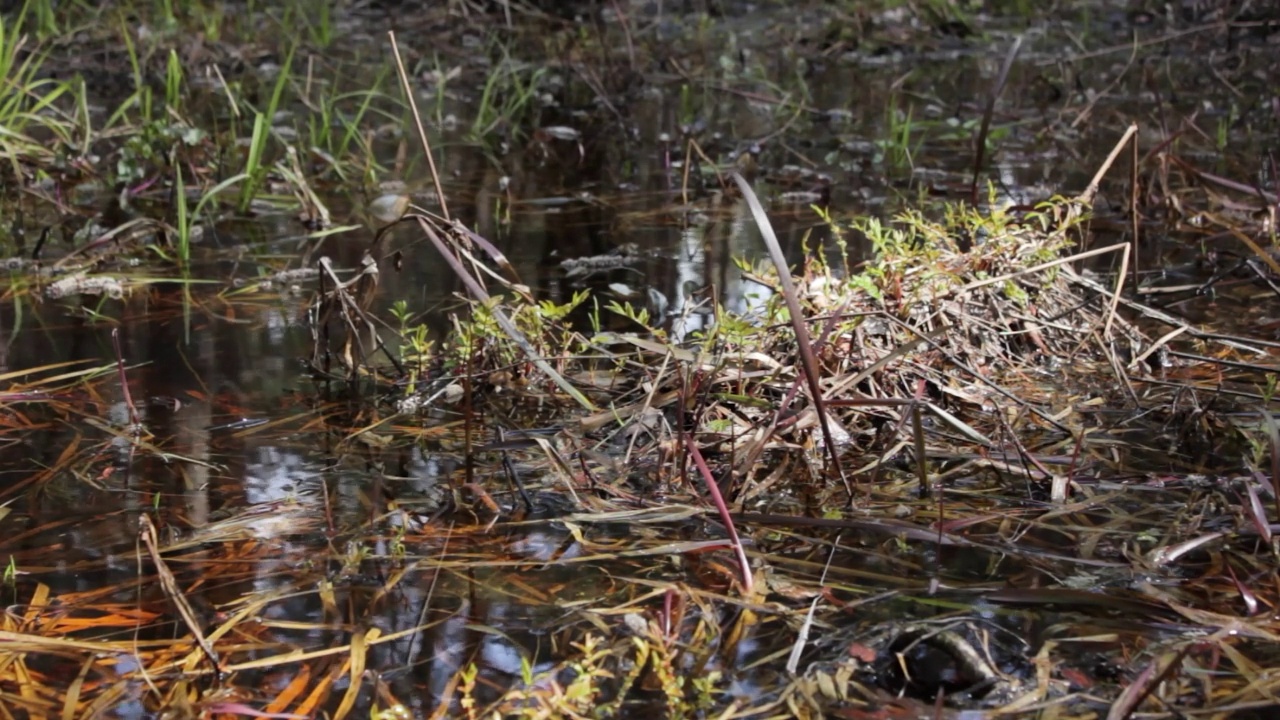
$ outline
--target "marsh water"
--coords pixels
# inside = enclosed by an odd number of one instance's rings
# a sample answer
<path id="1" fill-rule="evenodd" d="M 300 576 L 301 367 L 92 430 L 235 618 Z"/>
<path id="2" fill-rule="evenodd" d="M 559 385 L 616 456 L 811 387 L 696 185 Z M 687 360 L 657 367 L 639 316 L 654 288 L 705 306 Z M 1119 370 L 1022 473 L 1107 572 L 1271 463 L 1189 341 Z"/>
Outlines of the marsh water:
<path id="1" fill-rule="evenodd" d="M 391 326 L 397 300 L 437 337 L 451 330 L 463 285 L 410 224 L 374 234 L 384 224 L 370 210 L 379 197 L 406 194 L 415 205 L 443 213 L 410 120 L 399 97 L 385 32 L 395 30 L 422 108 L 451 217 L 492 241 L 538 297 L 565 303 L 577 289 L 654 308 L 655 297 L 676 308 L 694 288 L 711 288 L 726 308 L 749 315 L 769 292 L 745 277 L 735 260 L 765 257 L 745 207 L 721 183 L 710 161 L 754 180 L 793 263 L 817 252 L 846 269 L 866 260 L 873 251 L 855 231 L 842 249 L 818 209 L 839 221 L 973 201 L 974 140 L 1014 40 L 1022 42 L 995 102 L 976 203 L 999 209 L 1082 192 L 1130 123 L 1138 123 L 1144 198 L 1162 197 L 1144 217 L 1136 255 L 1144 287 L 1187 285 L 1165 308 L 1229 334 L 1273 323 L 1280 301 L 1256 278 L 1239 274 L 1236 260 L 1250 254 L 1230 238 L 1197 232 L 1196 211 L 1250 217 L 1257 194 L 1275 196 L 1273 151 L 1280 139 L 1275 59 L 1280 17 L 1234 15 L 1236 4 L 1167 4 L 1148 14 L 1115 3 L 1069 2 L 1049 16 L 1018 4 L 575 3 L 557 15 L 448 3 L 343 6 L 326 19 L 326 46 L 312 32 L 285 58 L 283 9 L 252 4 L 220 6 L 225 17 L 249 13 L 248 23 L 224 20 L 219 39 L 147 26 L 127 11 L 118 16 L 141 47 L 179 46 L 186 64 L 186 112 L 193 125 L 211 131 L 201 151 L 217 154 L 218 130 L 233 121 L 227 89 L 267 95 L 286 63 L 295 78 L 272 119 L 275 149 L 293 146 L 334 226 L 351 229 L 319 238 L 301 222 L 293 197 L 272 196 L 270 182 L 250 213 L 209 215 L 185 273 L 157 271 L 148 250 L 121 275 L 147 279 L 121 299 L 10 293 L 0 307 L 0 372 L 9 384 L 0 501 L 6 542 L 0 548 L 14 574 L 5 594 L 19 619 L 39 583 L 74 615 L 79 602 L 125 608 L 162 605 L 153 588 L 139 587 L 140 514 L 162 520 L 160 537 L 192 611 L 210 626 L 252 605 L 256 643 L 315 651 L 364 641 L 374 627 L 389 641 L 375 643 L 364 662 L 377 675 L 357 703 L 370 713 L 384 687 L 416 717 L 462 712 L 453 702 L 459 667 L 480 668 L 478 698 L 496 697 L 527 670 L 553 669 L 592 607 L 643 614 L 670 584 L 722 587 L 715 562 L 662 549 L 706 539 L 703 520 L 674 519 L 641 528 L 625 523 L 584 525 L 556 521 L 563 511 L 551 486 L 535 485 L 535 512 L 521 521 L 450 509 L 460 478 L 485 486 L 503 514 L 521 506 L 496 453 L 467 453 L 459 414 L 395 415 L 395 398 L 405 390 L 319 377 L 309 365 L 315 342 L 308 312 L 315 278 L 264 285 L 273 273 L 324 257 L 354 269 L 370 248 L 379 265 L 372 311 Z M 986 620 L 995 662 L 1007 674 L 1035 677 L 1032 657 L 1047 640 L 1091 637 L 1076 657 L 1083 674 L 1117 677 L 1126 669 L 1107 635 L 1157 637 L 1185 632 L 1179 619 L 1119 602 L 1092 616 L 1002 589 L 1013 577 L 1040 576 L 1082 589 L 1129 588 L 1136 580 L 1124 549 L 1129 540 L 1162 531 L 1169 510 L 1144 497 L 1160 484 L 1192 488 L 1192 475 L 1237 472 L 1240 460 L 1192 450 L 1157 453 L 1140 440 L 1088 481 L 1111 502 L 1094 501 L 1072 518 L 1069 534 L 1048 520 L 1020 538 L 1020 550 L 893 541 L 892 534 L 846 532 L 825 581 L 835 592 L 870 600 L 851 604 L 847 626 L 823 627 L 807 661 L 831 662 L 877 623 L 924 620 L 964 607 Z M 49 174 L 2 196 L 15 257 L 39 250 L 48 264 L 75 248 L 75 230 L 124 198 L 124 217 L 173 216 L 173 191 L 146 175 L 110 184 L 111 173 Z M 751 704 L 781 684 L 794 628 L 778 615 L 746 626 L 747 637 L 696 671 L 727 676 L 716 705 Z M 133 79 L 126 49 L 83 27 L 76 40 L 48 40 L 51 77 L 81 73 L 100 126 Z M 1126 154 L 1103 180 L 1089 242 L 1126 241 L 1132 227 Z M 236 684 L 257 692 L 236 701 L 259 707 L 294 680 L 299 666 L 255 668 L 246 658 Z M 937 660 L 937 678 L 884 678 L 883 690 L 933 703 L 939 687 L 962 689 L 974 681 Z M 1247 189 L 1225 201 L 1216 187 L 1206 200 L 1183 190 L 1194 183 L 1167 158 L 1173 154 Z M 124 718 L 159 717 L 145 682 L 93 712 Z M 93 637 L 123 642 L 161 641 L 180 633 L 176 617 L 143 630 L 105 625 Z M 80 670 L 74 656 L 54 654 L 30 662 L 47 686 L 67 686 Z M 813 583 L 821 575 L 824 555 L 782 551 L 771 560 Z M 573 277 L 563 261 L 626 254 L 626 268 Z M 313 129 L 324 123 L 324 137 L 365 149 L 364 166 L 331 156 Z M 42 717 L 48 708 L 15 686 L 8 716 Z M 120 164 L 125 153 L 109 139 L 91 143 L 84 162 Z M 487 417 L 476 432 L 536 427 L 537 417 Z M 46 383 L 50 376 L 93 368 L 97 381 Z M 1061 543 L 1088 519 L 1087 552 Z M 721 606 L 727 626 L 761 599 Z M 127 431 L 131 405 L 148 434 L 144 446 Z M 82 419 L 46 409 L 46 402 L 91 409 Z M 343 678 L 320 706 L 331 712 L 346 691 Z M 263 36 L 234 37 L 231 27 L 268 28 Z M 1152 446 L 1165 442 L 1158 427 L 1139 427 Z M 153 84 L 164 56 L 143 57 Z M 321 118 L 322 97 L 344 96 Z M 117 382 L 117 346 L 128 385 Z"/>

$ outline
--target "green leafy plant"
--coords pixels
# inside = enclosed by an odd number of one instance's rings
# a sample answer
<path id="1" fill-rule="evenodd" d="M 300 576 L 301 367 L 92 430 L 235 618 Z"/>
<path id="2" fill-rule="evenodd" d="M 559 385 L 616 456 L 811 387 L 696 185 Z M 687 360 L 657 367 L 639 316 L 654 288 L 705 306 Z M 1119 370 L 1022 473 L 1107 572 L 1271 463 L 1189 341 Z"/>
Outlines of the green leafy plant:
<path id="1" fill-rule="evenodd" d="M 405 300 L 397 300 L 389 310 L 398 323 L 398 333 L 401 339 L 400 359 L 409 375 L 406 386 L 406 393 L 412 395 L 416 390 L 416 384 L 425 370 L 427 361 L 435 355 L 434 343 L 428 338 L 428 329 L 425 324 L 413 322 L 413 314 Z"/>
<path id="2" fill-rule="evenodd" d="M 189 263 L 193 226 L 209 204 L 215 202 L 221 193 L 237 183 L 248 180 L 248 175 L 244 173 L 238 174 L 224 180 L 203 194 L 192 211 L 188 212 L 188 200 L 182 170 L 179 167 L 175 174 L 175 199 L 177 218 L 176 226 L 177 234 L 177 252 L 179 261 L 185 268 Z"/>
<path id="3" fill-rule="evenodd" d="M 611 300 L 605 305 L 606 309 L 614 313 L 630 320 L 636 323 L 650 332 L 658 332 L 656 328 L 651 327 L 650 322 L 651 319 L 648 308 L 636 308 L 629 301 L 621 303 L 615 300 Z"/>
<path id="4" fill-rule="evenodd" d="M 905 111 L 897 107 L 897 103 L 891 100 L 886 106 L 886 137 L 878 142 L 883 152 L 886 165 L 895 170 L 908 170 L 914 165 L 913 159 L 919 149 L 921 142 L 913 122 L 913 106 L 908 105 Z"/>
<path id="5" fill-rule="evenodd" d="M 57 14 L 51 0 L 29 0 L 23 3 L 22 14 L 30 13 L 36 36 L 41 39 L 56 37 L 62 33 L 62 29 L 57 21 Z"/>

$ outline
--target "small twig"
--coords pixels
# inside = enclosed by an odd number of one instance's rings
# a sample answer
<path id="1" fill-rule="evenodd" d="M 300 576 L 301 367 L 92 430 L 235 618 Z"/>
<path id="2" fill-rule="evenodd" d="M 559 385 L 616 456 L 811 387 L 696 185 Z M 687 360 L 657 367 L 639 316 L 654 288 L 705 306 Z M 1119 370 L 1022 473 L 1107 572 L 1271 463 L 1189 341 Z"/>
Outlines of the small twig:
<path id="1" fill-rule="evenodd" d="M 1184 326 L 1173 329 L 1155 341 L 1145 350 L 1136 357 L 1129 363 L 1130 367 L 1139 366 L 1154 353 L 1178 336 L 1186 332 L 1189 327 Z"/>
<path id="2" fill-rule="evenodd" d="M 1131 145 L 1130 192 L 1131 237 L 1130 239 L 1133 250 L 1132 283 L 1136 291 L 1140 287 L 1139 278 L 1140 269 L 1139 262 L 1141 221 L 1139 206 L 1139 166 L 1140 162 L 1139 139 L 1135 138 Z"/>
<path id="3" fill-rule="evenodd" d="M 131 395 L 123 358 L 118 328 L 112 328 L 112 338 L 119 378 L 122 389 L 123 398 L 128 408 L 131 426 L 131 430 L 136 433 L 141 432 L 141 421 Z"/>
<path id="4" fill-rule="evenodd" d="M 681 190 L 682 204 L 687 206 L 689 202 L 688 194 L 690 170 L 692 159 L 693 146 L 695 142 L 691 137 L 686 144 L 686 150 L 682 178 Z"/>
<path id="5" fill-rule="evenodd" d="M 222 670 L 217 654 L 206 638 L 189 603 L 178 586 L 176 579 L 165 563 L 158 548 L 156 529 L 148 516 L 144 514 L 139 519 L 139 533 L 155 566 L 163 590 L 177 610 L 180 617 L 198 646 L 214 668 L 215 673 L 222 675 Z"/>
<path id="6" fill-rule="evenodd" d="M 1121 253 L 1121 264 L 1116 276 L 1116 281 L 1103 330 L 1103 339 L 1109 343 L 1112 339 L 1111 332 L 1119 301 L 1125 282 L 1131 249 L 1131 245 L 1123 243 Z"/>
<path id="7" fill-rule="evenodd" d="M 812 600 L 804 621 L 798 633 L 787 662 L 786 667 L 787 672 L 793 675 L 797 673 L 799 661 L 810 634 L 817 605 L 823 595 L 817 594 Z M 834 557 L 836 552 L 840 547 L 841 535 L 837 535 L 830 549 L 827 560 L 819 580 L 819 585 L 824 585 Z"/>
<path id="8" fill-rule="evenodd" d="M 723 176 L 714 161 L 708 157 L 703 149 L 697 141 L 691 139 L 690 142 L 692 148 L 707 165 L 712 170 L 716 173 L 717 180 L 723 188 L 727 186 Z"/>
<path id="9" fill-rule="evenodd" d="M 509 453 L 504 450 L 501 454 L 501 461 L 505 472 L 511 482 L 516 488 L 525 507 L 527 512 L 532 513 L 534 509 L 533 502 L 515 466 L 511 460 Z"/>
<path id="10" fill-rule="evenodd" d="M 1126 243 L 1118 243 L 1112 245 L 1093 249 L 1065 257 L 1060 258 L 999 276 L 972 282 L 955 290 L 952 294 L 958 294 L 994 284 L 999 284 L 1011 279 L 1024 275 L 1031 274 L 1059 266 L 1068 265 L 1077 261 L 1110 252 L 1122 251 L 1128 248 Z"/>
<path id="11" fill-rule="evenodd" d="M 925 384 L 924 378 L 918 378 L 916 384 L 916 391 L 908 410 L 911 418 L 914 444 L 914 451 L 919 485 L 918 494 L 921 499 L 929 497 L 931 489 L 928 479 L 925 436 L 922 419 L 920 403 L 923 399 Z M 939 507 L 939 523 L 942 519 L 941 507 Z"/>

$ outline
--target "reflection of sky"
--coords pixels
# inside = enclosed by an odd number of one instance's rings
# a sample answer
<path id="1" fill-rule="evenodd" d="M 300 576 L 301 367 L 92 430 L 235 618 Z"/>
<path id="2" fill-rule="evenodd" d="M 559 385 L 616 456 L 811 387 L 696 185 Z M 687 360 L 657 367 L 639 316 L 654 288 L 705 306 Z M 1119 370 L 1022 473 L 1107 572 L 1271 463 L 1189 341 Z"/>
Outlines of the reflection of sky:
<path id="1" fill-rule="evenodd" d="M 686 313 L 685 285 L 698 288 L 705 283 L 704 269 L 706 264 L 705 241 L 705 225 L 694 225 L 680 231 L 679 245 L 676 251 L 675 276 L 675 283 L 668 296 L 671 309 L 676 313 L 677 322 L 673 324 L 672 330 L 674 342 L 681 342 L 687 334 L 705 329 L 708 325 L 708 316 L 700 313 Z"/>
<path id="2" fill-rule="evenodd" d="M 305 557 L 309 551 L 307 545 L 289 540 L 288 514 L 308 512 L 319 508 L 299 508 L 291 503 L 312 504 L 320 495 L 316 485 L 322 481 L 322 468 L 316 461 L 303 457 L 299 452 L 274 446 L 263 446 L 250 451 L 250 459 L 245 465 L 242 487 L 246 501 L 250 506 L 271 502 L 286 503 L 281 513 L 269 513 L 251 524 L 251 532 L 261 539 L 274 545 L 273 552 L 264 554 L 255 565 L 253 586 L 256 591 L 268 593 L 287 588 L 292 584 L 298 558 Z M 293 617 L 298 610 L 294 602 L 268 605 L 263 616 L 283 619 Z"/>
<path id="3" fill-rule="evenodd" d="M 263 319 L 269 344 L 273 347 L 279 347 L 283 346 L 290 323 L 288 318 L 277 308 L 272 308 L 263 313 Z"/>
<path id="4" fill-rule="evenodd" d="M 996 204 L 1000 206 L 1034 204 L 1050 197 L 1061 189 L 1040 184 L 1028 183 L 1028 174 L 1032 171 L 1026 166 L 1032 163 L 1017 161 L 1005 161 L 994 164 L 991 171 L 994 176 L 998 176 L 998 182 L 994 182 Z M 1052 163 L 1040 163 L 1048 167 L 1057 167 Z M 980 188 L 981 193 L 986 188 Z"/>
<path id="5" fill-rule="evenodd" d="M 252 505 L 269 502 L 296 499 L 302 491 L 313 489 L 320 479 L 323 469 L 320 464 L 294 450 L 271 446 L 261 446 L 252 452 L 253 458 L 246 463 L 243 486 L 247 502 Z"/>
<path id="6" fill-rule="evenodd" d="M 440 482 L 457 464 L 456 460 L 444 464 L 438 455 L 428 455 L 423 452 L 421 447 L 415 446 L 412 450 L 410 459 L 407 466 L 407 471 L 409 475 L 409 486 L 414 492 L 425 493 L 434 489 Z"/>
<path id="7" fill-rule="evenodd" d="M 514 677 L 520 677 L 523 655 L 522 651 L 505 637 L 494 635 L 487 635 L 481 642 L 480 655 L 486 667 Z M 522 613 L 512 613 L 513 606 L 506 604 L 496 604 L 491 607 L 486 619 L 493 627 L 519 627 L 525 623 L 518 622 L 524 618 Z M 507 620 L 511 615 L 516 622 Z"/>
<path id="8" fill-rule="evenodd" d="M 121 700 L 112 704 L 110 717 L 116 718 L 120 720 L 132 720 L 153 717 L 153 714 L 146 710 L 141 701 L 137 699 Z"/>
<path id="9" fill-rule="evenodd" d="M 735 258 L 746 258 L 750 260 L 767 256 L 753 218 L 742 206 L 734 217 L 727 238 L 729 254 L 718 253 L 716 258 L 709 257 L 706 250 L 708 242 L 724 242 L 723 238 L 709 235 L 709 225 L 694 225 L 681 230 L 675 254 L 675 272 L 670 287 L 659 288 L 669 297 L 675 317 L 672 327 L 673 340 L 680 342 L 692 333 L 709 329 L 714 322 L 708 305 L 701 306 L 698 312 L 685 312 L 685 295 L 686 285 L 692 288 L 703 288 L 711 277 L 722 285 L 718 288 L 721 303 L 727 311 L 749 319 L 758 316 L 773 293 L 770 288 L 743 279 L 742 274 L 733 263 Z M 708 266 L 716 262 L 731 263 L 725 268 Z"/>
<path id="10" fill-rule="evenodd" d="M 565 546 L 566 535 L 562 533 L 553 533 L 535 530 L 519 537 L 512 542 L 511 549 L 512 554 L 528 560 L 546 562 L 558 558 L 564 560 L 570 560 L 581 555 L 583 550 L 581 545 L 576 542 Z"/>
<path id="11" fill-rule="evenodd" d="M 722 294 L 726 309 L 745 318 L 757 317 L 773 293 L 768 287 L 743 279 L 742 274 L 736 271 L 726 274 L 725 287 Z M 739 212 L 735 216 L 730 236 L 731 240 L 732 257 L 739 258 L 767 257 L 752 215 L 742 202 Z"/>

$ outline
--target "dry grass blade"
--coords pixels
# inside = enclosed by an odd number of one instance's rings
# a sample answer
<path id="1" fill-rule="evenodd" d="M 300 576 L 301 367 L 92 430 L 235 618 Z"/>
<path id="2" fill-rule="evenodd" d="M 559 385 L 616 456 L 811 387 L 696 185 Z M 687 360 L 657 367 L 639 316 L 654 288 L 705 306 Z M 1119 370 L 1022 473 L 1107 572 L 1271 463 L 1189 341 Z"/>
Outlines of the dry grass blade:
<path id="1" fill-rule="evenodd" d="M 1277 518 L 1280 518 L 1280 429 L 1273 414 L 1269 412 L 1263 412 L 1265 424 L 1264 428 L 1268 438 L 1271 478 L 1270 478 L 1274 500 L 1276 504 Z"/>
<path id="2" fill-rule="evenodd" d="M 91 379 L 99 375 L 106 374 L 114 369 L 114 364 L 91 367 L 35 380 L 14 386 L 29 391 L 37 387 L 41 387 L 47 390 L 51 390 L 50 386 L 65 380 L 74 380 L 79 381 Z M 14 370 L 0 374 L 0 382 L 14 381 L 23 378 L 90 362 L 90 360 L 72 360 L 62 362 L 52 363 L 44 366 Z"/>
<path id="3" fill-rule="evenodd" d="M 85 641 L 62 638 L 40 636 L 23 632 L 0 630 L 0 642 L 8 653 L 30 652 L 35 653 L 46 653 L 64 651 L 100 654 L 124 654 L 130 652 L 133 646 L 132 642 L 109 642 Z"/>
<path id="4" fill-rule="evenodd" d="M 61 715 L 61 720 L 73 720 L 76 716 L 75 711 L 78 705 L 85 680 L 95 663 L 95 658 L 89 656 L 82 664 L 80 671 L 69 687 L 66 694 Z"/>
<path id="5" fill-rule="evenodd" d="M 818 413 L 826 450 L 832 469 L 838 473 L 845 487 L 850 503 L 854 500 L 852 487 L 842 468 L 820 385 L 819 369 L 795 286 L 785 256 L 767 215 L 750 185 L 740 173 L 733 172 L 731 176 L 742 192 L 777 270 L 779 281 L 788 309 L 810 394 Z"/>
<path id="6" fill-rule="evenodd" d="M 928 464 L 926 452 L 926 444 L 924 428 L 922 418 L 922 409 L 919 402 L 913 402 L 908 409 L 911 418 L 916 469 L 919 485 L 919 497 L 928 497 L 932 490 L 928 478 Z M 921 382 L 917 393 L 918 397 L 923 395 L 923 382 Z M 943 517 L 940 511 L 939 517 Z M 938 500 L 941 502 L 941 495 Z"/>
<path id="7" fill-rule="evenodd" d="M 451 220 L 447 203 L 430 145 L 407 73 L 405 69 L 394 31 L 387 31 L 402 89 L 415 121 L 415 126 L 426 157 L 442 213 L 447 220 Z"/>
<path id="8" fill-rule="evenodd" d="M 350 655 L 348 659 L 349 669 L 349 686 L 333 716 L 334 720 L 343 720 L 349 715 L 357 700 L 363 687 L 363 679 L 368 653 L 368 641 L 376 640 L 381 631 L 377 628 L 372 628 L 367 631 L 357 631 L 352 639 Z"/>
<path id="9" fill-rule="evenodd" d="M 1109 710 L 1105 720 L 1124 720 L 1132 716 L 1141 704 L 1180 663 L 1192 647 L 1192 643 L 1187 643 L 1176 652 L 1165 654 L 1152 660 L 1126 688 Z"/>
<path id="10" fill-rule="evenodd" d="M 139 533 L 155 565 L 162 588 L 178 611 L 188 630 L 217 673 L 222 672 L 217 654 L 204 635 L 201 626 L 188 602 L 178 586 L 176 579 L 161 556 L 157 543 L 156 530 L 148 516 L 144 514 L 139 519 L 140 526 Z"/>
<path id="11" fill-rule="evenodd" d="M 815 613 L 821 597 L 815 595 L 810 605 L 792 648 L 786 666 L 787 672 L 795 675 L 798 669 L 799 662 L 813 625 Z M 840 538 L 838 534 L 833 543 L 821 576 L 818 582 L 825 583 L 834 557 L 840 546 Z"/>
<path id="12" fill-rule="evenodd" d="M 1137 134 L 1138 127 L 1136 123 L 1130 125 L 1099 168 L 1084 191 L 1078 197 L 1076 201 L 1084 205 L 1091 205 L 1098 191 L 1101 181 L 1127 142 Z"/>

